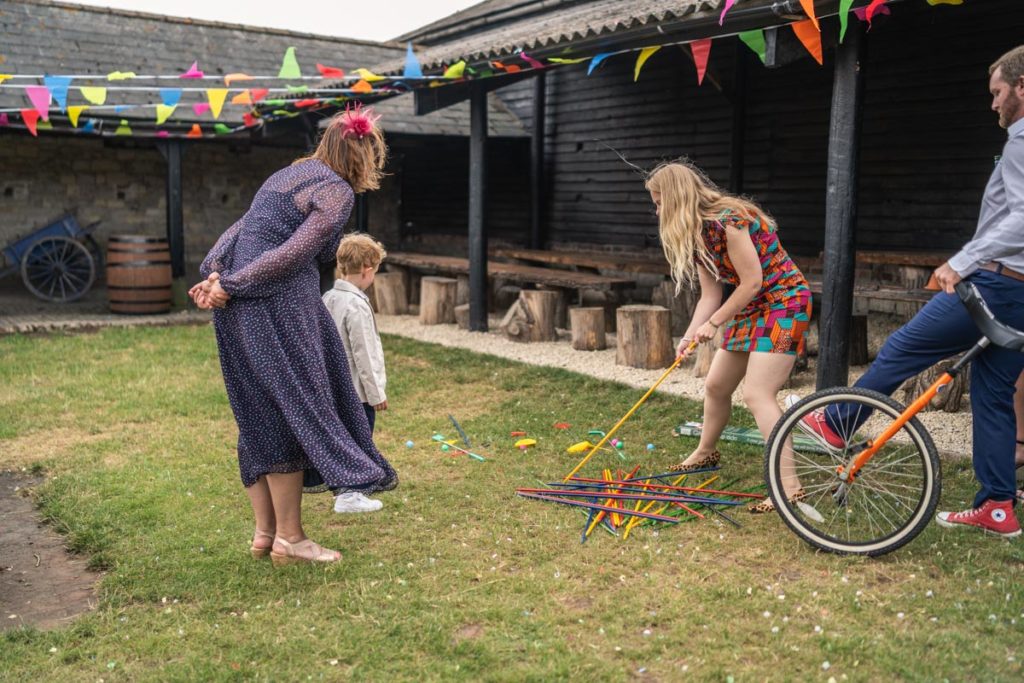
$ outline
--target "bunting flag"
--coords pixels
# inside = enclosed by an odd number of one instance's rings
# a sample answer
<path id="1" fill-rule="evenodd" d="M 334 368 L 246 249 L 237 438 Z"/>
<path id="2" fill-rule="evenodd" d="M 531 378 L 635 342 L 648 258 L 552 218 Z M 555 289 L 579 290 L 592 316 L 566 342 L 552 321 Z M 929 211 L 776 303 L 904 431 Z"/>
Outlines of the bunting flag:
<path id="1" fill-rule="evenodd" d="M 104 87 L 80 87 L 79 90 L 85 100 L 94 105 L 103 105 L 106 100 L 107 89 Z"/>
<path id="2" fill-rule="evenodd" d="M 587 73 L 588 76 L 607 58 L 614 53 L 599 53 L 592 58 L 589 65 Z"/>
<path id="3" fill-rule="evenodd" d="M 244 73 L 231 73 L 224 76 L 224 82 L 226 86 L 230 86 L 233 81 L 247 81 L 254 80 L 252 76 Z"/>
<path id="4" fill-rule="evenodd" d="M 814 0 L 800 0 L 800 4 L 805 13 L 813 23 L 816 29 L 820 30 L 820 26 L 815 11 L 814 4 Z"/>
<path id="5" fill-rule="evenodd" d="M 136 77 L 136 72 L 127 72 L 113 71 L 115 72 L 108 73 L 106 77 L 108 81 L 115 81 L 128 80 L 132 79 Z"/>
<path id="6" fill-rule="evenodd" d="M 283 58 L 282 64 L 278 74 L 278 78 L 289 79 L 297 79 L 302 77 L 300 68 L 295 55 L 295 47 L 288 47 Z"/>
<path id="7" fill-rule="evenodd" d="M 40 113 L 34 109 L 22 109 L 20 112 L 22 120 L 29 131 L 33 136 L 38 136 L 37 125 L 40 117 Z"/>
<path id="8" fill-rule="evenodd" d="M 56 101 L 61 112 L 66 110 L 68 91 L 72 78 L 64 76 L 45 76 L 43 80 L 45 85 L 49 90 L 54 100 Z"/>
<path id="9" fill-rule="evenodd" d="M 115 131 L 114 136 L 132 136 L 132 131 L 127 120 L 125 119 L 121 119 L 120 123 Z"/>
<path id="10" fill-rule="evenodd" d="M 723 26 L 724 19 L 727 13 L 732 7 L 735 4 L 736 0 L 725 0 L 724 6 L 720 16 L 719 24 Z"/>
<path id="11" fill-rule="evenodd" d="M 872 22 L 874 16 L 887 1 L 888 0 L 872 0 L 866 9 L 864 15 L 870 29 Z M 887 7 L 885 14 L 888 14 Z"/>
<path id="12" fill-rule="evenodd" d="M 243 122 L 246 127 L 251 127 L 256 125 L 256 119 L 251 113 L 247 112 L 243 114 Z"/>
<path id="13" fill-rule="evenodd" d="M 324 78 L 343 78 L 345 73 L 343 69 L 334 67 L 330 67 L 317 63 L 316 67 L 320 73 Z"/>
<path id="14" fill-rule="evenodd" d="M 294 85 L 285 85 L 288 91 L 293 94 L 300 94 L 305 93 L 309 91 L 309 87 L 306 85 L 292 86 Z"/>
<path id="15" fill-rule="evenodd" d="M 37 130 L 48 130 L 52 131 L 53 127 L 52 122 L 46 120 L 37 122 Z"/>
<path id="16" fill-rule="evenodd" d="M 245 90 L 240 93 L 232 98 L 231 103 L 234 104 L 240 104 L 249 105 L 253 104 L 252 98 L 249 90 Z"/>
<path id="17" fill-rule="evenodd" d="M 170 135 L 168 131 L 164 130 L 157 130 L 155 134 L 157 138 L 166 138 L 170 137 Z"/>
<path id="18" fill-rule="evenodd" d="M 862 22 L 867 22 L 866 12 L 869 6 L 861 6 L 863 7 L 856 8 L 852 10 L 853 14 Z M 890 15 L 891 13 L 887 5 L 879 5 L 873 15 Z"/>
<path id="19" fill-rule="evenodd" d="M 373 87 L 367 80 L 361 80 L 356 83 L 351 88 L 353 92 L 358 93 L 364 94 L 369 93 L 373 91 Z"/>
<path id="20" fill-rule="evenodd" d="M 964 0 L 927 0 L 929 5 L 934 6 L 942 4 L 955 5 L 962 5 Z"/>
<path id="21" fill-rule="evenodd" d="M 706 73 L 707 66 L 712 42 L 711 38 L 694 40 L 690 45 L 697 72 L 698 81 L 698 85 L 701 85 Z"/>
<path id="22" fill-rule="evenodd" d="M 78 121 L 81 113 L 89 108 L 87 105 L 72 105 L 67 108 L 68 117 L 74 127 L 78 128 Z"/>
<path id="23" fill-rule="evenodd" d="M 841 44 L 844 40 L 846 31 L 848 27 L 848 22 L 850 10 L 854 0 L 840 0 L 839 15 L 840 23 L 841 27 L 839 40 Z"/>
<path id="24" fill-rule="evenodd" d="M 255 88 L 250 91 L 252 99 L 254 103 L 258 102 L 266 97 L 269 93 L 269 89 L 263 88 Z"/>
<path id="25" fill-rule="evenodd" d="M 0 84 L 1 84 L 6 80 L 10 79 L 14 75 L 10 74 L 0 74 Z"/>
<path id="26" fill-rule="evenodd" d="M 200 116 L 204 113 L 210 110 L 211 106 L 209 103 L 195 103 L 191 106 L 196 116 Z"/>
<path id="27" fill-rule="evenodd" d="M 314 106 L 319 104 L 323 101 L 321 99 L 311 98 L 302 99 L 295 102 L 294 105 L 297 108 L 306 108 Z"/>
<path id="28" fill-rule="evenodd" d="M 203 134 L 200 125 L 197 123 L 192 125 L 192 127 L 186 135 L 187 138 L 201 138 Z"/>
<path id="29" fill-rule="evenodd" d="M 536 69 L 542 69 L 546 66 L 541 62 L 529 56 L 525 52 L 521 51 L 517 55 L 529 64 L 531 68 Z"/>
<path id="30" fill-rule="evenodd" d="M 228 126 L 223 123 L 217 122 L 219 123 L 214 124 L 214 130 L 216 134 L 230 134 L 232 131 Z"/>
<path id="31" fill-rule="evenodd" d="M 466 64 L 465 60 L 460 60 L 460 61 L 452 65 L 445 69 L 443 76 L 445 78 L 457 79 L 463 76 Z"/>
<path id="32" fill-rule="evenodd" d="M 8 114 L 5 112 L 0 113 L 0 127 L 6 127 L 10 125 Z"/>
<path id="33" fill-rule="evenodd" d="M 160 90 L 160 94 L 163 105 L 170 107 L 173 107 L 179 104 L 182 94 L 182 89 L 162 88 Z"/>
<path id="34" fill-rule="evenodd" d="M 94 133 L 96 126 L 96 119 L 88 119 L 85 125 L 81 130 L 82 133 Z"/>
<path id="35" fill-rule="evenodd" d="M 228 91 L 227 89 L 207 89 L 206 92 L 210 105 L 213 116 L 216 120 L 220 116 Z"/>
<path id="36" fill-rule="evenodd" d="M 403 78 L 423 78 L 422 68 L 414 53 L 411 42 L 407 42 L 407 48 L 406 59 L 403 74 Z"/>
<path id="37" fill-rule="evenodd" d="M 364 68 L 358 68 L 353 71 L 362 79 L 372 83 L 386 79 L 382 76 L 378 75 Z"/>
<path id="38" fill-rule="evenodd" d="M 31 86 L 25 88 L 25 93 L 35 109 L 44 121 L 49 119 L 49 107 L 51 99 L 51 94 L 48 88 L 44 86 Z"/>
<path id="39" fill-rule="evenodd" d="M 643 66 L 650 57 L 660 49 L 659 45 L 654 47 L 646 47 L 641 50 L 636 61 L 634 69 L 634 82 L 637 81 L 641 70 Z"/>
<path id="40" fill-rule="evenodd" d="M 198 64 L 195 60 L 188 70 L 180 75 L 179 78 L 186 79 L 200 79 L 205 76 L 204 72 L 198 68 Z"/>
<path id="41" fill-rule="evenodd" d="M 548 62 L 555 64 L 566 65 L 577 64 L 587 61 L 591 58 L 584 57 L 580 58 L 559 58 L 555 57 L 553 58 L 548 58 Z"/>
<path id="42" fill-rule="evenodd" d="M 764 33 L 762 29 L 757 29 L 750 31 L 742 32 L 738 35 L 739 39 L 743 42 L 753 51 L 757 54 L 763 64 L 766 59 L 766 43 Z M 847 0 L 851 2 L 854 0 Z"/>
<path id="43" fill-rule="evenodd" d="M 823 64 L 823 57 L 821 39 L 820 33 L 812 21 L 808 19 L 800 22 L 796 22 L 790 25 L 796 36 L 819 64 Z"/>
<path id="44" fill-rule="evenodd" d="M 162 125 L 173 113 L 178 105 L 173 105 L 159 104 L 156 107 L 156 125 Z"/>

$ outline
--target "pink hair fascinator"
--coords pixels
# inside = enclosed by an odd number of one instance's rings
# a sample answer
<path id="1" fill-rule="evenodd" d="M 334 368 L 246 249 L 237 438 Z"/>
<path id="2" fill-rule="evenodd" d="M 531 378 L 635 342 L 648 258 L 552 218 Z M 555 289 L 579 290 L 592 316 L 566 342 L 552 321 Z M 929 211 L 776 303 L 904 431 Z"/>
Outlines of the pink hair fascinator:
<path id="1" fill-rule="evenodd" d="M 345 112 L 341 116 L 337 125 L 340 125 L 342 129 L 342 137 L 345 138 L 351 135 L 359 140 L 372 132 L 375 124 L 381 118 L 380 115 L 375 115 L 371 107 L 364 108 L 361 102 L 352 107 L 346 107 Z"/>

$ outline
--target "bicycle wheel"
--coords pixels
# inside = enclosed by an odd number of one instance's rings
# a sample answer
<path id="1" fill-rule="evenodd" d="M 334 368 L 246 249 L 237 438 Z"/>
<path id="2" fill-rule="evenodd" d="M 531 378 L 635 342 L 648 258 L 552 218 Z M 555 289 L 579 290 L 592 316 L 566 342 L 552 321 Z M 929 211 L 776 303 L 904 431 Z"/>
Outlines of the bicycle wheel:
<path id="1" fill-rule="evenodd" d="M 881 433 L 902 413 L 904 407 L 891 398 L 880 393 L 860 388 L 833 388 L 817 392 L 796 403 L 782 415 L 766 444 L 765 474 L 772 500 L 784 522 L 800 537 L 814 547 L 836 553 L 875 556 L 891 552 L 912 540 L 929 522 L 937 505 L 941 486 L 940 462 L 931 437 L 916 418 L 911 419 L 879 450 L 849 482 L 840 479 L 838 467 L 847 468 L 857 454 L 868 447 L 870 438 Z M 800 419 L 817 409 L 841 405 L 846 418 L 836 431 L 845 441 L 844 448 L 833 448 L 805 434 L 799 427 Z M 807 496 L 800 501 L 791 502 L 786 499 L 782 483 L 784 458 L 789 442 L 793 444 L 793 470 Z"/>

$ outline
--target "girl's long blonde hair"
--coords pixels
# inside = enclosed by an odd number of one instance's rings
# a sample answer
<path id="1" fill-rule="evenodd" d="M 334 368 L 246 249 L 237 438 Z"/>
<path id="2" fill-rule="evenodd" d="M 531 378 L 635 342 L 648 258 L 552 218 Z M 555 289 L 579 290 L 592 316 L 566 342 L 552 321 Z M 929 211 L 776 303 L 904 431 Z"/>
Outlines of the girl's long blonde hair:
<path id="1" fill-rule="evenodd" d="M 387 149 L 383 132 L 376 122 L 379 117 L 374 117 L 370 109 L 354 108 L 338 113 L 330 119 L 314 152 L 298 159 L 293 164 L 315 159 L 322 161 L 349 183 L 355 193 L 379 189 L 387 156 Z"/>
<path id="2" fill-rule="evenodd" d="M 688 160 L 661 163 L 649 173 L 644 187 L 649 191 L 660 193 L 659 233 L 665 255 L 670 265 L 672 278 L 678 294 L 684 282 L 692 288 L 697 278 L 698 266 L 702 265 L 718 279 L 718 271 L 703 236 L 704 224 L 719 220 L 723 212 L 730 211 L 748 219 L 755 218 L 763 222 L 773 223 L 772 218 L 752 201 L 723 192 L 700 170 Z"/>

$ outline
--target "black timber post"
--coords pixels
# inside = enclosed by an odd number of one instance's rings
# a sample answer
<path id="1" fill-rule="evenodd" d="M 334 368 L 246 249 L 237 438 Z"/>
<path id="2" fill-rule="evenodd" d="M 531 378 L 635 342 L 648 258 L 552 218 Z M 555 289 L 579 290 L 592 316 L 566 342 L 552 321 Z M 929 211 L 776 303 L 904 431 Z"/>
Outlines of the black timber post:
<path id="1" fill-rule="evenodd" d="M 468 227 L 469 265 L 469 303 L 470 309 L 469 330 L 483 332 L 488 330 L 487 289 L 487 238 L 485 220 L 487 117 L 487 92 L 478 84 L 474 84 L 470 95 L 469 188 Z"/>
<path id="2" fill-rule="evenodd" d="M 817 389 L 847 385 L 849 364 L 849 333 L 851 324 L 855 270 L 855 229 L 857 218 L 858 152 L 863 88 L 864 34 L 855 22 L 847 33 L 846 41 L 837 47 L 829 135 L 822 299 L 820 307 Z"/>
<path id="3" fill-rule="evenodd" d="M 735 62 L 735 71 L 732 92 L 732 114 L 729 177 L 729 190 L 736 195 L 742 193 L 744 164 L 747 89 L 748 49 L 741 41 L 737 39 Z"/>
<path id="4" fill-rule="evenodd" d="M 166 230 L 171 261 L 173 306 L 177 309 L 185 308 L 187 304 L 187 293 L 182 201 L 182 164 L 183 146 L 181 140 L 168 140 L 159 144 L 158 148 L 164 157 L 167 165 L 166 182 Z"/>
<path id="5" fill-rule="evenodd" d="M 534 249 L 542 249 L 545 241 L 542 226 L 544 152 L 544 145 L 546 94 L 546 75 L 545 71 L 539 71 L 534 80 L 533 117 L 533 127 L 531 143 L 531 173 L 530 177 L 531 201 L 531 218 L 529 248 Z"/>
<path id="6" fill-rule="evenodd" d="M 368 233 L 369 219 L 369 204 L 366 192 L 355 195 L 355 215 L 356 231 L 363 233 Z"/>

